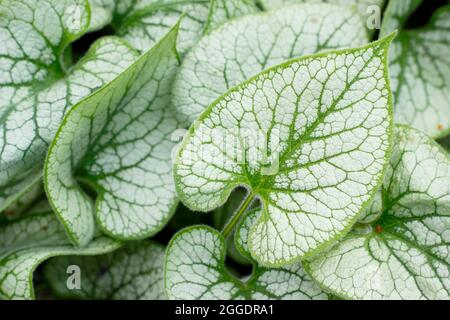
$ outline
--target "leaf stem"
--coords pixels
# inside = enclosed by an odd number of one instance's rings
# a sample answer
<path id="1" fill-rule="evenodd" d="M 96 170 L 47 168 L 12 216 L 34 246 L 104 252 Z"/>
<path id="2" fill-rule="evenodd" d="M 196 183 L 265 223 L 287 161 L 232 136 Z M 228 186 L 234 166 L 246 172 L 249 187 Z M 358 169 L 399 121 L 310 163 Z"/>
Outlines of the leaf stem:
<path id="1" fill-rule="evenodd" d="M 236 212 L 225 226 L 222 231 L 224 238 L 227 238 L 234 228 L 236 224 L 240 219 L 254 199 L 254 194 L 250 192 L 249 192 L 244 200 Z"/>

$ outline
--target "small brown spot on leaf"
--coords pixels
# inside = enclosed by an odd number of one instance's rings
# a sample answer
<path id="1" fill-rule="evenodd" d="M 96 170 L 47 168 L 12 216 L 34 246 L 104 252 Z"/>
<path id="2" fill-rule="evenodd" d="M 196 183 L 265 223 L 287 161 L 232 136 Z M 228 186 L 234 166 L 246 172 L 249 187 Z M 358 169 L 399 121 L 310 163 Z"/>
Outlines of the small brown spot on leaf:
<path id="1" fill-rule="evenodd" d="M 374 229 L 376 233 L 381 233 L 383 230 L 382 226 L 380 225 L 376 225 Z"/>
<path id="2" fill-rule="evenodd" d="M 437 130 L 440 131 L 444 130 L 443 129 L 443 125 L 442 124 L 438 124 L 437 126 Z"/>

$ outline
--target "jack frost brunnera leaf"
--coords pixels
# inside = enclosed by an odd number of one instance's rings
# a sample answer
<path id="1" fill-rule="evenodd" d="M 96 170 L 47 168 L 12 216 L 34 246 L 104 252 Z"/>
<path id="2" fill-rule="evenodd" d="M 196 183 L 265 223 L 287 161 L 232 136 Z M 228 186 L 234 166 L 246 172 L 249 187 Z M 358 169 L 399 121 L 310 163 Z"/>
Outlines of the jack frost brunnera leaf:
<path id="1" fill-rule="evenodd" d="M 367 17 L 372 13 L 367 11 L 369 7 L 375 5 L 381 9 L 386 1 L 384 0 L 258 0 L 266 10 L 270 10 L 284 6 L 292 4 L 305 3 L 327 3 L 334 4 L 338 5 L 342 7 L 355 7 L 359 13 L 360 17 Z"/>
<path id="2" fill-rule="evenodd" d="M 390 63 L 391 83 L 394 101 L 394 118 L 396 122 L 410 125 L 426 133 L 435 138 L 443 137 L 450 133 L 450 4 L 439 9 L 433 16 L 427 26 L 417 29 L 400 31 L 398 37 L 392 44 L 389 59 Z M 420 1 L 391 0 L 387 8 L 383 24 L 382 33 L 386 34 L 394 28 L 401 27 L 409 14 L 419 5 Z"/>
<path id="3" fill-rule="evenodd" d="M 171 170 L 171 152 L 174 144 L 171 140 L 171 135 L 178 125 L 169 104 L 169 94 L 178 62 L 175 46 L 178 28 L 178 23 L 163 39 L 111 82 L 73 107 L 66 116 L 50 147 L 45 165 L 44 182 L 50 203 L 63 223 L 72 241 L 78 245 L 86 245 L 93 236 L 95 227 L 94 218 L 104 232 L 113 237 L 127 240 L 147 237 L 156 233 L 166 224 L 176 207 L 177 202 Z M 80 180 L 96 189 L 97 196 L 95 204 L 79 186 Z"/>
<path id="4" fill-rule="evenodd" d="M 254 198 L 260 198 L 263 207 L 262 214 L 250 234 L 249 246 L 253 256 L 263 266 L 284 265 L 313 254 L 348 231 L 361 211 L 370 201 L 380 184 L 390 148 L 391 114 L 391 98 L 387 68 L 387 52 L 394 34 L 364 47 L 337 51 L 302 57 L 268 69 L 231 90 L 211 105 L 192 126 L 183 141 L 174 166 L 176 186 L 180 199 L 193 210 L 207 212 L 224 204 L 234 187 L 245 186 L 250 190 L 248 201 L 244 201 L 241 214 Z"/>
<path id="5" fill-rule="evenodd" d="M 93 9 L 93 23 L 90 27 L 94 30 L 109 23 L 110 21 L 117 34 L 125 39 L 134 47 L 140 51 L 146 51 L 161 39 L 179 19 L 183 14 L 177 46 L 180 53 L 186 52 L 198 41 L 205 29 L 212 29 L 226 20 L 239 15 L 247 13 L 251 10 L 257 10 L 256 6 L 246 1 L 238 4 L 241 0 L 139 0 L 89 0 Z"/>
<path id="6" fill-rule="evenodd" d="M 89 0 L 91 15 L 90 22 L 87 32 L 94 32 L 100 30 L 108 25 L 112 23 L 113 13 L 114 1 L 106 0 Z"/>
<path id="7" fill-rule="evenodd" d="M 14 220 L 23 216 L 29 212 L 30 208 L 34 207 L 38 203 L 45 197 L 45 193 L 41 181 L 38 183 L 34 184 L 31 189 L 30 189 L 25 193 L 17 200 L 5 209 L 0 215 L 4 215 L 9 221 Z"/>
<path id="8" fill-rule="evenodd" d="M 206 26 L 204 28 L 204 34 L 217 28 L 221 25 L 228 21 L 238 17 L 258 12 L 259 10 L 254 0 L 211 0 L 209 16 L 207 22 Z"/>
<path id="9" fill-rule="evenodd" d="M 40 177 L 47 148 L 57 129 L 65 112 L 75 103 L 114 77 L 136 58 L 136 53 L 120 40 L 112 37 L 101 39 L 95 43 L 85 57 L 69 71 L 62 61 L 65 47 L 83 32 L 88 19 L 84 1 L 58 1 L 54 0 L 32 1 L 23 0 L 11 1 L 0 2 L 0 89 L 0 212 L 29 189 Z"/>
<path id="10" fill-rule="evenodd" d="M 181 299 L 185 300 L 212 299 L 228 300 L 235 299 L 254 299 L 258 300 L 275 299 L 327 299 L 327 295 L 316 285 L 309 278 L 299 264 L 277 269 L 267 269 L 255 267 L 252 275 L 247 281 L 242 281 L 231 275 L 226 268 L 225 261 L 226 244 L 223 236 L 215 230 L 206 226 L 194 226 L 181 231 L 170 241 L 166 254 L 164 275 L 166 292 L 169 299 Z"/>
<path id="11" fill-rule="evenodd" d="M 183 52 L 189 49 L 201 35 L 209 14 L 209 8 L 210 0 L 201 0 L 197 1 L 183 0 L 143 0 L 139 1 L 133 0 L 89 0 L 98 7 L 102 7 L 108 10 L 112 16 L 112 25 L 115 30 L 117 35 L 123 38 L 139 51 L 144 52 L 157 43 L 171 28 L 185 12 L 185 15 L 180 26 L 180 34 L 177 46 L 179 51 Z"/>
<path id="12" fill-rule="evenodd" d="M 23 218 L 0 227 L 0 299 L 30 299 L 34 298 L 33 282 L 33 273 L 39 264 L 51 257 L 66 255 L 94 255 L 106 253 L 117 249 L 121 244 L 105 237 L 97 237 L 85 248 L 74 248 L 67 238 L 66 234 L 60 223 L 56 218 L 47 204 L 46 208 L 28 215 Z"/>
<path id="13" fill-rule="evenodd" d="M 364 27 L 355 10 L 348 9 L 326 4 L 308 4 L 291 6 L 272 12 L 246 16 L 229 23 L 202 39 L 186 56 L 174 84 L 172 101 L 177 111 L 177 116 L 184 126 L 189 127 L 192 123 L 214 100 L 234 86 L 267 68 L 291 58 L 326 50 L 359 46 L 369 42 Z"/>
<path id="14" fill-rule="evenodd" d="M 394 135 L 394 149 L 382 187 L 382 205 L 374 212 L 378 217 L 369 221 L 362 221 L 355 230 L 330 249 L 305 264 L 308 271 L 323 287 L 342 297 L 357 299 L 450 299 L 450 157 L 439 145 L 420 132 L 404 126 L 397 126 Z"/>
<path id="15" fill-rule="evenodd" d="M 163 265 L 165 249 L 162 245 L 149 241 L 137 243 L 131 243 L 117 251 L 105 255 L 92 257 L 86 256 L 68 256 L 51 259 L 45 268 L 45 276 L 53 290 L 60 297 L 67 299 L 86 299 L 145 300 L 164 299 Z M 66 285 L 67 279 L 67 268 L 72 265 L 78 265 L 82 272 L 80 290 L 69 290 Z"/>

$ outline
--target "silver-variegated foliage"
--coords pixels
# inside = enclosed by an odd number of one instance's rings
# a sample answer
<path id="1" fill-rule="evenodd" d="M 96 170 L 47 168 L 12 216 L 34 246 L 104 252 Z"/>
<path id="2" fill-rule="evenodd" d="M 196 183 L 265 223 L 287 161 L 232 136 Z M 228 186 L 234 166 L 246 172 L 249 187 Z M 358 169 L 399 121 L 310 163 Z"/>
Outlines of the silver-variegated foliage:
<path id="1" fill-rule="evenodd" d="M 420 132 L 404 126 L 397 126 L 394 135 L 394 149 L 380 193 L 381 204 L 373 205 L 369 214 L 355 226 L 354 231 L 335 245 L 306 264 L 307 270 L 323 287 L 344 298 L 359 299 L 450 299 L 450 156 L 439 145 Z M 373 219 L 367 219 L 371 214 Z"/>
<path id="2" fill-rule="evenodd" d="M 269 67 L 295 57 L 332 49 L 354 47 L 368 43 L 368 38 L 363 24 L 354 10 L 327 4 L 305 4 L 303 5 L 289 6 L 272 12 L 254 15 L 248 15 L 240 19 L 234 20 L 203 38 L 184 59 L 182 67 L 177 75 L 172 94 L 172 101 L 177 111 L 177 116 L 184 126 L 189 127 L 196 118 L 216 99 L 231 88 Z"/>
<path id="3" fill-rule="evenodd" d="M 171 216 L 178 202 L 173 184 L 171 169 L 171 151 L 174 145 L 170 138 L 177 125 L 173 112 L 169 105 L 169 94 L 178 62 L 175 46 L 177 37 L 178 25 L 176 25 L 161 41 L 111 82 L 72 108 L 65 118 L 50 147 L 45 166 L 44 180 L 49 200 L 65 227 L 72 241 L 78 245 L 85 245 L 93 238 L 96 221 L 104 232 L 114 237 L 127 240 L 148 237 L 162 229 Z M 80 186 L 80 181 L 94 188 L 97 194 L 95 204 Z"/>
<path id="4" fill-rule="evenodd" d="M 66 47 L 84 32 L 89 22 L 87 3 L 81 0 L 45 0 L 41 1 L 27 0 L 5 0 L 0 3 L 0 178 L 0 212 L 31 188 L 40 178 L 47 149 L 66 111 L 74 104 L 113 78 L 135 59 L 136 53 L 122 41 L 116 38 L 109 37 L 98 40 L 89 51 L 75 66 L 68 68 L 66 64 Z"/>
<path id="5" fill-rule="evenodd" d="M 217 28 L 228 21 L 239 17 L 258 12 L 259 10 L 254 0 L 211 0 L 210 6 L 210 10 L 208 20 L 203 32 L 205 34 Z"/>
<path id="6" fill-rule="evenodd" d="M 386 0 L 258 0 L 266 10 L 271 10 L 292 4 L 305 3 L 327 3 L 339 5 L 341 7 L 347 7 L 352 8 L 356 10 L 360 16 L 360 19 L 365 21 L 370 18 L 370 15 L 379 12 L 373 7 L 379 8 L 380 12 Z"/>
<path id="7" fill-rule="evenodd" d="M 380 33 L 382 36 L 386 35 L 395 30 L 399 30 L 403 28 L 407 22 L 408 18 L 419 6 L 424 0 L 404 0 L 400 1 L 396 0 L 390 0 L 388 4 L 383 15 L 383 19 Z"/>
<path id="8" fill-rule="evenodd" d="M 253 257 L 262 265 L 269 266 L 285 265 L 315 253 L 347 232 L 379 187 L 390 150 L 391 112 L 391 97 L 387 69 L 388 48 L 393 35 L 363 47 L 298 58 L 268 69 L 233 89 L 209 106 L 192 127 L 184 139 L 174 166 L 177 192 L 181 200 L 193 210 L 206 212 L 222 205 L 235 187 L 245 185 L 250 191 L 249 197 L 259 198 L 262 203 L 262 213 L 250 233 L 249 247 Z"/>
<path id="9" fill-rule="evenodd" d="M 158 42 L 171 28 L 180 18 L 184 13 L 185 15 L 181 24 L 180 36 L 178 42 L 178 49 L 181 53 L 189 49 L 201 35 L 209 14 L 209 8 L 210 0 L 189 1 L 185 0 L 143 0 L 139 1 L 131 0 L 90 0 L 91 3 L 102 10 L 96 10 L 101 15 L 97 18 L 102 20 L 102 24 L 106 24 L 106 20 L 111 20 L 111 24 L 115 30 L 117 35 L 123 38 L 130 43 L 133 47 L 142 52 L 146 51 Z M 110 16 L 102 16 L 106 11 Z"/>
<path id="10" fill-rule="evenodd" d="M 44 261 L 52 257 L 67 255 L 96 255 L 106 253 L 114 250 L 120 247 L 120 243 L 114 241 L 108 238 L 96 235 L 91 243 L 87 246 L 83 248 L 75 248 L 68 240 L 66 234 L 60 223 L 56 218 L 48 205 L 40 206 L 39 210 L 35 210 L 28 215 L 16 221 L 0 227 L 0 299 L 30 299 L 34 298 L 33 280 L 33 274 L 36 268 Z"/>
<path id="11" fill-rule="evenodd" d="M 51 259 L 45 268 L 44 274 L 55 294 L 64 299 L 137 300 L 146 300 L 165 299 L 163 275 L 163 265 L 165 249 L 162 245 L 149 241 L 137 243 L 131 243 L 112 253 L 93 257 L 87 256 L 67 256 Z M 70 266 L 78 266 L 82 272 L 78 290 L 70 290 L 67 286 L 67 271 Z"/>
<path id="12" fill-rule="evenodd" d="M 234 299 L 255 299 L 259 300 L 274 299 L 326 299 L 327 295 L 313 282 L 309 278 L 299 264 L 276 269 L 255 268 L 250 278 L 246 280 L 240 280 L 230 274 L 225 265 L 225 256 L 226 248 L 225 241 L 222 235 L 214 229 L 206 226 L 195 226 L 180 231 L 171 241 L 167 250 L 165 264 L 165 285 L 166 293 L 169 299 L 188 299 L 192 300 L 207 299 L 229 300 Z"/>
<path id="13" fill-rule="evenodd" d="M 398 38 L 393 42 L 390 54 L 390 64 L 391 82 L 394 99 L 395 122 L 411 125 L 435 138 L 443 137 L 450 133 L 450 4 L 437 10 L 426 26 L 419 29 L 403 30 L 399 33 Z M 409 16 L 418 6 L 423 1 L 413 0 L 391 0 L 386 10 L 381 33 L 386 34 L 397 28 L 401 28 Z"/>
<path id="14" fill-rule="evenodd" d="M 109 24 L 113 27 L 117 35 L 122 37 L 126 40 L 135 48 L 142 52 L 146 51 L 159 41 L 181 17 L 183 17 L 180 27 L 180 32 L 177 47 L 180 53 L 188 51 L 200 38 L 204 32 L 216 27 L 226 21 L 237 16 L 257 11 L 256 5 L 250 0 L 142 0 L 90 0 L 92 10 L 91 30 L 96 30 Z"/>

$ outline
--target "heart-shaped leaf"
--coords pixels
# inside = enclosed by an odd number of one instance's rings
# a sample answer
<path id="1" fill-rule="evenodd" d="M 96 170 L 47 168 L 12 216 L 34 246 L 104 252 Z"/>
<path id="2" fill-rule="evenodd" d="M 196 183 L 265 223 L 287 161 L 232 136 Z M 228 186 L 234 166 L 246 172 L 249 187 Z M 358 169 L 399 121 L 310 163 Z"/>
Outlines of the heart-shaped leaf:
<path id="1" fill-rule="evenodd" d="M 410 125 L 426 133 L 435 138 L 443 137 L 450 133 L 450 5 L 441 8 L 434 14 L 427 26 L 417 29 L 400 31 L 398 38 L 393 42 L 390 52 L 390 70 L 392 81 L 392 89 L 394 100 L 394 113 L 396 122 Z M 382 34 L 387 34 L 391 30 L 401 27 L 408 17 L 417 7 L 421 1 L 408 1 L 394 0 L 389 2 L 383 22 Z"/>
<path id="2" fill-rule="evenodd" d="M 356 11 L 327 4 L 308 4 L 287 7 L 282 9 L 267 13 L 255 15 L 249 15 L 231 22 L 202 39 L 187 55 L 184 60 L 180 71 L 177 75 L 172 93 L 172 101 L 177 111 L 177 117 L 185 127 L 189 127 L 198 116 L 202 112 L 216 99 L 231 88 L 267 68 L 291 58 L 326 50 L 358 46 L 369 42 L 364 27 Z"/>
<path id="3" fill-rule="evenodd" d="M 203 299 L 217 299 L 221 300 L 246 299 L 326 299 L 327 295 L 309 279 L 299 264 L 278 269 L 268 269 L 256 267 L 250 279 L 242 281 L 231 275 L 227 270 L 224 262 L 226 249 L 225 241 L 222 235 L 212 228 L 205 226 L 195 226 L 180 231 L 171 241 L 167 249 L 164 273 L 166 293 L 169 299 L 188 299 L 192 300 Z"/>
<path id="4" fill-rule="evenodd" d="M 105 255 L 92 257 L 86 256 L 70 256 L 58 257 L 50 260 L 45 269 L 45 275 L 55 293 L 60 297 L 70 299 L 147 300 L 164 299 L 163 265 L 165 250 L 163 246 L 153 242 L 148 241 L 139 243 L 131 243 L 117 251 Z M 79 290 L 69 290 L 67 286 L 67 269 L 71 266 L 79 266 L 82 275 Z"/>
<path id="5" fill-rule="evenodd" d="M 381 194 L 382 203 L 373 205 L 370 211 L 360 223 L 356 225 L 353 231 L 333 247 L 305 264 L 308 271 L 322 286 L 342 297 L 357 299 L 449 299 L 450 289 L 450 157 L 439 145 L 420 132 L 404 126 L 398 126 L 395 131 L 394 149 L 383 184 Z M 367 219 L 371 214 L 374 219 Z"/>
<path id="6" fill-rule="evenodd" d="M 189 131 L 182 144 L 174 168 L 177 192 L 181 200 L 193 210 L 207 212 L 222 205 L 235 187 L 244 186 L 249 189 L 249 196 L 237 214 L 242 214 L 255 197 L 261 200 L 263 209 L 260 217 L 250 233 L 249 247 L 253 257 L 263 266 L 278 266 L 287 264 L 315 253 L 347 232 L 379 187 L 390 149 L 391 113 L 391 98 L 387 70 L 387 51 L 394 34 L 366 46 L 298 58 L 267 70 L 231 90 L 208 107 Z"/>
<path id="7" fill-rule="evenodd" d="M 161 41 L 111 82 L 72 108 L 65 118 L 50 147 L 45 166 L 44 181 L 49 200 L 66 229 L 72 241 L 78 245 L 84 245 L 90 241 L 94 232 L 94 217 L 102 230 L 113 237 L 127 240 L 147 237 L 157 232 L 167 223 L 176 207 L 177 199 L 174 188 L 171 170 L 171 150 L 175 144 L 171 140 L 171 135 L 178 126 L 169 104 L 169 94 L 178 62 L 175 46 L 177 37 L 178 25 L 176 25 Z M 97 193 L 97 197 L 95 205 L 79 185 L 80 180 L 94 188 Z"/>
<path id="8" fill-rule="evenodd" d="M 106 253 L 117 249 L 121 244 L 105 237 L 96 236 L 92 242 L 85 248 L 77 248 L 73 247 L 67 238 L 64 230 L 59 222 L 56 218 L 47 204 L 31 213 L 25 217 L 0 227 L 0 299 L 30 299 L 34 298 L 33 282 L 33 274 L 38 265 L 50 257 L 69 255 L 94 255 Z"/>
<path id="9" fill-rule="evenodd" d="M 46 151 L 66 111 L 74 104 L 110 80 L 119 73 L 136 58 L 136 53 L 120 40 L 115 38 L 105 38 L 97 41 L 82 60 L 69 70 L 63 61 L 65 49 L 69 43 L 78 38 L 84 31 L 89 20 L 88 13 L 85 1 L 77 0 L 45 0 L 41 1 L 27 0 L 8 0 L 0 2 L 0 89 L 0 212 L 26 192 L 40 179 Z"/>

